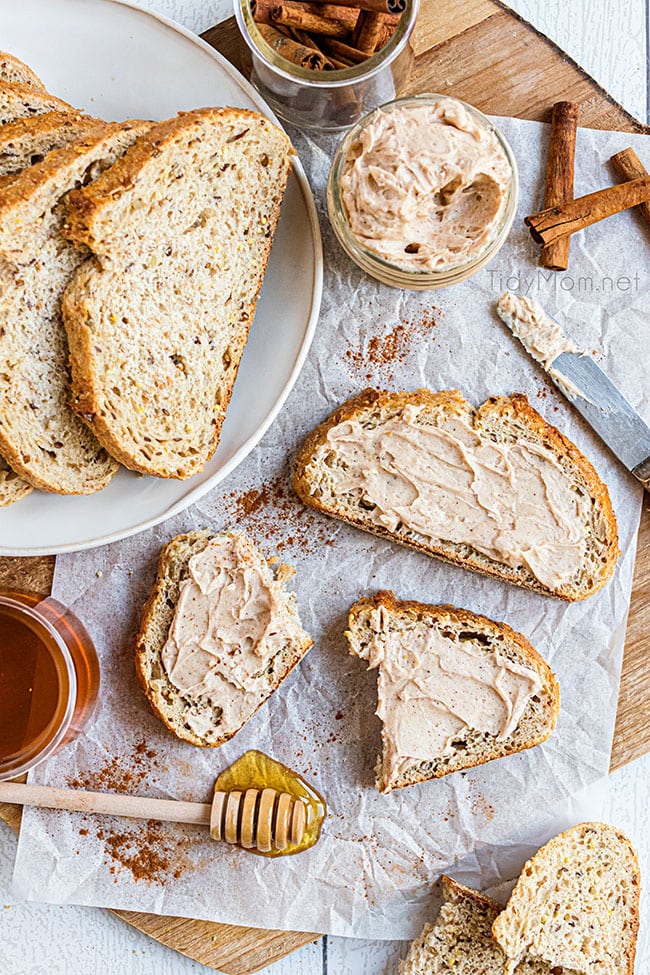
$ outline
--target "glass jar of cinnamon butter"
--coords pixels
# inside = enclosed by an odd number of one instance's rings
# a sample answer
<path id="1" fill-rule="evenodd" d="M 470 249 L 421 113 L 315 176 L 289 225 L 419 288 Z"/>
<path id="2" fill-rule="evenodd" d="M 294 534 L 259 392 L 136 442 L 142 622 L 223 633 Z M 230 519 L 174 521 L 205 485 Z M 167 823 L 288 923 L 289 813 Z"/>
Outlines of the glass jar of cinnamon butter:
<path id="1" fill-rule="evenodd" d="M 262 0 L 234 0 L 235 14 L 239 30 L 250 56 L 250 81 L 280 118 L 298 127 L 323 131 L 339 131 L 350 127 L 368 112 L 398 95 L 406 83 L 413 59 L 410 39 L 416 22 L 420 0 L 407 0 L 394 32 L 386 44 L 360 63 L 345 65 L 334 56 L 327 60 L 336 63 L 336 70 L 315 70 L 290 61 L 269 43 L 269 32 L 254 17 L 255 7 L 261 5 Z M 319 8 L 327 13 L 327 6 L 314 3 L 311 9 L 319 16 Z M 286 6 L 305 9 L 306 4 L 290 3 Z M 360 13 L 352 7 L 344 7 L 351 15 Z M 303 32 L 293 36 L 305 37 Z"/>
<path id="2" fill-rule="evenodd" d="M 331 166 L 326 193 L 330 223 L 343 249 L 364 271 L 386 284 L 402 289 L 425 290 L 446 287 L 470 277 L 492 260 L 508 237 L 518 205 L 518 174 L 514 153 L 496 126 L 473 106 L 446 95 L 425 94 L 393 100 L 363 118 L 341 141 Z"/>
<path id="3" fill-rule="evenodd" d="M 91 718 L 96 704 L 99 687 L 99 665 L 92 641 L 79 619 L 55 599 L 22 592 L 0 592 L 0 780 L 11 779 L 29 771 L 78 735 Z"/>

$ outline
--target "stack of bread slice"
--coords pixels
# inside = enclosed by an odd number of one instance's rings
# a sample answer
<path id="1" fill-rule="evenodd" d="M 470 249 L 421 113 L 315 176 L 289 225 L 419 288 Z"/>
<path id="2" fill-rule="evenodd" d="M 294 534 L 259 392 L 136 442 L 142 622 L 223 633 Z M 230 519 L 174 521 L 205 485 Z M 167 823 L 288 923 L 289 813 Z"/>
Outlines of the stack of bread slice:
<path id="1" fill-rule="evenodd" d="M 122 464 L 138 472 L 183 479 L 201 471 L 214 453 L 257 302 L 290 169 L 290 144 L 285 134 L 260 114 L 232 108 L 199 109 L 165 122 L 105 122 L 83 114 L 47 92 L 37 75 L 10 54 L 0 56 L 0 506 L 17 501 L 34 488 L 61 494 L 88 494 L 104 488 Z"/>
<path id="2" fill-rule="evenodd" d="M 399 967 L 400 975 L 539 975 L 633 975 L 639 921 L 640 877 L 638 858 L 628 838 L 608 824 L 593 822 L 577 825 L 551 840 L 526 863 L 504 910 L 497 902 L 444 876 L 442 882 L 444 902 L 435 924 L 426 926 Z"/>

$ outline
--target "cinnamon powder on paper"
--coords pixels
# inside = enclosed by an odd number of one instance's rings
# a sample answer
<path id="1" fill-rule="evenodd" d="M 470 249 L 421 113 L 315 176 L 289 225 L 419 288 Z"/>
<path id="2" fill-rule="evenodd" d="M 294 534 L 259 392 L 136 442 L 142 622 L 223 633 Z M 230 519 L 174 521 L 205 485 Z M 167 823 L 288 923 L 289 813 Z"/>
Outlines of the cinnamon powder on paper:
<path id="1" fill-rule="evenodd" d="M 305 506 L 281 474 L 259 486 L 242 493 L 232 492 L 225 499 L 232 517 L 237 521 L 244 521 L 248 530 L 261 541 L 270 543 L 275 551 L 279 552 L 292 547 L 306 553 L 312 550 L 315 542 L 326 545 L 332 545 L 331 524 L 322 516 Z"/>
<path id="2" fill-rule="evenodd" d="M 189 865 L 186 853 L 192 841 L 184 835 L 178 835 L 178 830 L 154 821 L 130 824 L 124 828 L 110 829 L 105 826 L 97 828 L 95 834 L 103 844 L 110 872 L 118 884 L 120 870 L 127 869 L 136 881 L 153 882 L 171 878 L 178 879 Z M 85 770 L 70 782 L 71 787 L 98 791 L 137 794 L 138 788 L 145 780 L 151 780 L 153 770 L 158 767 L 157 753 L 143 739 L 135 744 L 129 753 L 112 757 L 96 770 Z M 87 836 L 90 830 L 84 827 L 79 830 L 79 836 Z"/>
<path id="3" fill-rule="evenodd" d="M 438 325 L 434 312 L 440 313 L 438 309 L 432 308 L 417 319 L 403 320 L 386 333 L 372 336 L 365 345 L 357 348 L 347 348 L 346 358 L 355 371 L 361 371 L 365 368 L 381 366 L 388 368 L 366 372 L 364 379 L 369 380 L 375 379 L 379 373 L 381 380 L 393 381 L 395 369 L 390 367 L 403 363 L 423 343 L 431 340 L 433 329 Z"/>

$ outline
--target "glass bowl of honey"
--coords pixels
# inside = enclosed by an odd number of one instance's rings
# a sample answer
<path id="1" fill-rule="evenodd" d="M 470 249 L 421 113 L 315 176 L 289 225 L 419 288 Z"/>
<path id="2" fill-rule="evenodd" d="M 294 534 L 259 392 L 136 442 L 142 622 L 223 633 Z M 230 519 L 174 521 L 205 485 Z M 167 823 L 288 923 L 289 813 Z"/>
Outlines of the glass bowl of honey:
<path id="1" fill-rule="evenodd" d="M 98 659 L 91 639 L 80 620 L 68 609 L 52 597 L 44 598 L 29 592 L 0 592 L 0 781 L 14 778 L 28 772 L 78 735 L 91 718 L 97 701 L 100 680 Z"/>

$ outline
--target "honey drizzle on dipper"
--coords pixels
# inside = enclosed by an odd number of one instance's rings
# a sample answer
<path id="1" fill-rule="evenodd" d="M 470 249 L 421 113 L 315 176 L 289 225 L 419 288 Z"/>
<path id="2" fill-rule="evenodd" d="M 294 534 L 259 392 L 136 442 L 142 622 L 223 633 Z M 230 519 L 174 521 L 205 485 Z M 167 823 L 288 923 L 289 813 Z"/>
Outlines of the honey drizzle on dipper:
<path id="1" fill-rule="evenodd" d="M 250 749 L 216 779 L 213 822 L 210 828 L 221 831 L 226 842 L 236 842 L 255 853 L 270 857 L 292 855 L 308 849 L 317 842 L 326 813 L 326 806 L 322 797 L 298 774 L 260 751 Z M 217 801 L 218 794 L 227 794 L 221 800 Z"/>

